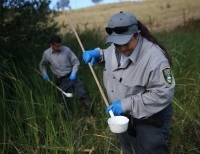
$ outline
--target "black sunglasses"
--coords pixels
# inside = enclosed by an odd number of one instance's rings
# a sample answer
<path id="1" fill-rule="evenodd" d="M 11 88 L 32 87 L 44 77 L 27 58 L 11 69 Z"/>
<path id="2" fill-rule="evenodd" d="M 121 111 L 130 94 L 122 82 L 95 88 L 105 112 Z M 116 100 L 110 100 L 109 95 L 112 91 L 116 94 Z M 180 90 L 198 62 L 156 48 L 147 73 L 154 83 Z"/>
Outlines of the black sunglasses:
<path id="1" fill-rule="evenodd" d="M 121 34 L 126 32 L 130 29 L 128 28 L 134 25 L 138 25 L 136 24 L 132 24 L 132 25 L 120 27 L 116 27 L 112 28 L 108 27 L 105 28 L 106 32 L 110 35 L 114 32 L 117 34 Z"/>

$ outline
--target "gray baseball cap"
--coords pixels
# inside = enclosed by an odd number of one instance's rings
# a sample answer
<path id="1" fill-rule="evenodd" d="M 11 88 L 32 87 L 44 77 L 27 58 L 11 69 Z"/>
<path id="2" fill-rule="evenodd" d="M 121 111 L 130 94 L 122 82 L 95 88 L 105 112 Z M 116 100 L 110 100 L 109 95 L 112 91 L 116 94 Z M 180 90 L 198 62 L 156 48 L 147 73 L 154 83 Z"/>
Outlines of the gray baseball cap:
<path id="1" fill-rule="evenodd" d="M 131 39 L 134 34 L 138 32 L 137 20 L 135 16 L 132 14 L 128 12 L 122 12 L 122 11 L 118 13 L 111 16 L 109 20 L 108 21 L 108 27 L 105 28 L 107 33 L 110 35 L 108 37 L 105 44 L 109 43 L 113 43 L 121 45 L 125 44 Z"/>

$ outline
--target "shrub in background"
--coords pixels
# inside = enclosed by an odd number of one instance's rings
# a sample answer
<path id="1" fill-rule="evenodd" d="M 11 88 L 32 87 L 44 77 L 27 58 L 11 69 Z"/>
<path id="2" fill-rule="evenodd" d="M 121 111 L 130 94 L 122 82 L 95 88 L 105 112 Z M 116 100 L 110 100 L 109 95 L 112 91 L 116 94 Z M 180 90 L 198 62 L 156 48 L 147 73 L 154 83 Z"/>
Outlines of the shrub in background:
<path id="1" fill-rule="evenodd" d="M 4 58 L 9 57 L 15 62 L 17 58 L 18 59 L 25 58 L 31 60 L 33 60 L 36 54 L 34 53 L 44 48 L 44 42 L 47 42 L 49 40 L 49 36 L 53 33 L 57 33 L 59 30 L 58 24 L 54 21 L 54 17 L 58 14 L 49 8 L 50 1 L 44 0 L 39 1 L 35 0 L 31 1 L 21 0 L 15 1 L 5 0 L 0 2 L 0 36 L 1 50 Z"/>

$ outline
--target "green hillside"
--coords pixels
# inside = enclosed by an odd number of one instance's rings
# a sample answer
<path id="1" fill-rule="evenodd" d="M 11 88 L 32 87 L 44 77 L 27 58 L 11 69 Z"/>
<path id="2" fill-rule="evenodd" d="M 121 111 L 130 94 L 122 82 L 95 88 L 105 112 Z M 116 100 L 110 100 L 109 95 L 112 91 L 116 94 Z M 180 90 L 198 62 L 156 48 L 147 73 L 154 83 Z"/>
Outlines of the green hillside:
<path id="1" fill-rule="evenodd" d="M 120 11 L 127 11 L 131 12 L 136 15 L 137 18 L 144 23 L 153 31 L 157 31 L 164 30 L 168 31 L 179 25 L 184 25 L 184 22 L 192 18 L 195 19 L 200 18 L 200 0 L 148 0 L 141 2 L 123 2 L 108 4 L 98 5 L 81 9 L 71 10 L 67 10 L 68 13 L 75 27 L 79 26 L 82 30 L 85 26 L 90 28 L 95 26 L 99 26 L 105 29 L 107 22 L 108 18 L 112 15 Z M 64 22 L 65 24 L 69 24 L 66 15 L 66 11 L 63 11 L 56 19 L 60 24 Z M 60 32 L 66 32 L 70 28 L 65 28 Z"/>

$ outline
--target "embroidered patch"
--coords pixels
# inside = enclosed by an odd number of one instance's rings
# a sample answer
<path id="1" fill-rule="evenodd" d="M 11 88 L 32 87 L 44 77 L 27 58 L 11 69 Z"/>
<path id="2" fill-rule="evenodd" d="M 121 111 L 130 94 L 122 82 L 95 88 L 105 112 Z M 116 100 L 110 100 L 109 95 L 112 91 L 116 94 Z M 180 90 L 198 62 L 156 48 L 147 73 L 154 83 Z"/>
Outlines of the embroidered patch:
<path id="1" fill-rule="evenodd" d="M 173 81 L 171 80 L 173 80 L 171 71 L 169 67 L 162 69 L 163 76 L 165 80 L 167 83 L 167 84 L 171 85 Z"/>

